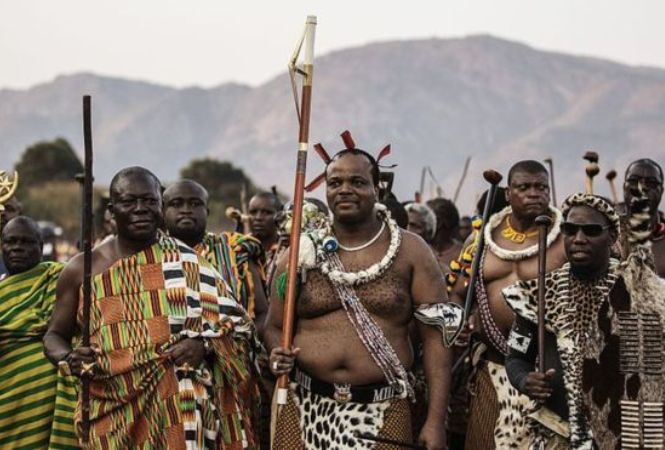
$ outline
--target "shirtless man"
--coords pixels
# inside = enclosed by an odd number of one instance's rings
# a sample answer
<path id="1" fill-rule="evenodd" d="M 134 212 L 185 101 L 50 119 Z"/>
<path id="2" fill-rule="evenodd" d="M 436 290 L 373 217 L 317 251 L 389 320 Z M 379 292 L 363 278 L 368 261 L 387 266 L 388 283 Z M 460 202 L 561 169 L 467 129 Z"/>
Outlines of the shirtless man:
<path id="1" fill-rule="evenodd" d="M 327 201 L 333 215 L 332 230 L 341 247 L 307 272 L 305 281 L 300 287 L 296 310 L 296 327 L 293 349 L 279 347 L 283 315 L 283 301 L 277 288 L 273 288 L 265 334 L 266 345 L 271 348 L 270 369 L 276 375 L 291 374 L 292 381 L 288 404 L 279 412 L 273 448 L 278 450 L 331 448 L 340 449 L 374 449 L 374 442 L 357 438 L 359 432 L 409 443 L 413 441 L 408 398 L 413 393 L 406 372 L 412 367 L 413 357 L 408 330 L 412 318 L 423 308 L 438 309 L 447 301 L 443 277 L 432 252 L 420 237 L 400 229 L 386 217 L 384 208 L 376 207 L 378 192 L 378 168 L 372 156 L 356 148 L 338 152 L 326 168 Z M 424 345 L 424 362 L 429 391 L 429 402 L 427 420 L 417 440 L 430 450 L 446 448 L 444 424 L 449 385 L 450 352 L 442 344 L 441 331 L 418 321 L 417 326 Z M 347 284 L 333 267 L 346 272 L 344 278 L 356 280 L 353 285 Z M 281 258 L 276 273 L 285 273 L 286 258 Z M 358 270 L 371 267 L 378 272 L 374 277 Z"/>
<path id="2" fill-rule="evenodd" d="M 648 158 L 633 161 L 628 167 L 625 174 L 625 179 L 623 187 L 624 195 L 624 204 L 629 205 L 637 190 L 639 184 L 649 199 L 649 213 L 651 217 L 652 237 L 651 236 L 652 247 L 656 268 L 656 273 L 661 277 L 665 277 L 665 224 L 661 220 L 658 208 L 663 194 L 663 171 L 659 164 Z"/>
<path id="3" fill-rule="evenodd" d="M 528 399 L 517 392 L 510 384 L 505 374 L 504 359 L 508 349 L 506 338 L 509 334 L 514 320 L 514 314 L 502 295 L 501 290 L 517 281 L 536 278 L 538 273 L 538 231 L 534 221 L 539 215 L 549 214 L 555 222 L 548 235 L 547 269 L 551 271 L 563 265 L 565 261 L 563 242 L 559 232 L 561 217 L 559 212 L 549 208 L 549 195 L 548 172 L 540 162 L 526 160 L 517 163 L 509 170 L 506 200 L 511 206 L 491 216 L 485 231 L 485 247 L 473 257 L 483 257 L 476 289 L 476 299 L 477 309 L 471 321 L 482 344 L 476 350 L 475 355 L 480 356 L 476 378 L 473 383 L 466 448 L 470 450 L 480 450 L 517 448 L 526 441 L 526 430 L 524 426 L 524 414 L 528 405 Z M 465 296 L 464 277 L 460 277 L 453 289 L 452 299 L 463 303 Z"/>

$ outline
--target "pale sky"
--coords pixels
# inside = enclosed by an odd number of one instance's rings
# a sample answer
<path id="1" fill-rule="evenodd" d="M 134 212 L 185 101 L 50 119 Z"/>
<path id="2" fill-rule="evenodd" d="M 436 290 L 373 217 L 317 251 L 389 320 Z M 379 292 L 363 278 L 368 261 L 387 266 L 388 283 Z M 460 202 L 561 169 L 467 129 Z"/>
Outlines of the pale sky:
<path id="1" fill-rule="evenodd" d="M 56 75 L 84 71 L 151 81 L 176 86 L 198 85 L 207 87 L 230 81 L 257 85 L 282 72 L 308 14 L 318 15 L 316 54 L 384 40 L 438 37 L 455 37 L 483 33 L 523 42 L 538 48 L 606 58 L 630 64 L 665 67 L 665 0 L 410 0 L 189 0 L 0 0 L 0 87 L 22 88 L 53 79 Z"/>

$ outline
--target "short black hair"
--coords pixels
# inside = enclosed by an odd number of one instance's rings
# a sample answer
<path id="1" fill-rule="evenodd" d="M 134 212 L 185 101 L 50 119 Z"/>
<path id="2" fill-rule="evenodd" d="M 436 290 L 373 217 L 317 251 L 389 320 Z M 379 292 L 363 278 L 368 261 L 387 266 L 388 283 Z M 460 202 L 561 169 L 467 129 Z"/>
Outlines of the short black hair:
<path id="1" fill-rule="evenodd" d="M 283 209 L 283 205 L 281 201 L 277 195 L 273 192 L 266 191 L 262 191 L 254 195 L 252 198 L 262 198 L 270 200 L 273 204 L 273 205 L 277 213 Z"/>
<path id="2" fill-rule="evenodd" d="M 120 170 L 120 171 L 115 174 L 111 181 L 109 189 L 110 198 L 112 199 L 115 192 L 117 194 L 117 185 L 122 179 L 133 176 L 143 176 L 151 179 L 155 182 L 159 189 L 161 195 L 163 188 L 161 182 L 157 176 L 146 168 L 139 166 L 132 166 Z"/>
<path id="3" fill-rule="evenodd" d="M 512 178 L 516 172 L 523 172 L 531 174 L 538 174 L 543 173 L 549 176 L 549 173 L 543 164 L 538 161 L 534 160 L 521 160 L 514 164 L 509 170 L 507 183 L 510 185 Z"/>
<path id="4" fill-rule="evenodd" d="M 459 226 L 460 218 L 458 210 L 456 206 L 452 200 L 440 197 L 429 200 L 425 203 L 431 208 L 435 214 L 437 222 L 437 229 L 442 228 L 442 227 L 448 230 L 453 230 Z"/>
<path id="5" fill-rule="evenodd" d="M 661 166 L 655 161 L 649 158 L 641 158 L 630 163 L 625 171 L 624 178 L 627 177 L 628 173 L 633 166 L 638 165 L 650 165 L 658 170 L 660 176 L 661 184 L 664 178 L 663 174 L 663 170 Z"/>
<path id="6" fill-rule="evenodd" d="M 327 175 L 328 166 L 342 157 L 346 155 L 353 155 L 362 156 L 366 158 L 369 162 L 371 166 L 371 173 L 373 184 L 378 187 L 380 180 L 380 170 L 378 164 L 376 160 L 372 155 L 365 151 L 357 148 L 351 149 L 344 149 L 336 153 L 331 159 L 326 166 L 325 170 Z"/>

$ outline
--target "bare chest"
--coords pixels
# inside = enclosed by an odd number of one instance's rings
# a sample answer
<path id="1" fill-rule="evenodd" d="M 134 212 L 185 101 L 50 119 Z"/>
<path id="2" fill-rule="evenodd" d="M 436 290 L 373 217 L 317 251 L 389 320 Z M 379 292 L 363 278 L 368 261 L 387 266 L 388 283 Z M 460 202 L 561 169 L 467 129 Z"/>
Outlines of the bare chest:
<path id="1" fill-rule="evenodd" d="M 412 304 L 410 293 L 410 273 L 403 265 L 399 255 L 390 267 L 376 280 L 353 288 L 358 299 L 373 316 L 386 318 L 391 321 L 401 321 L 411 316 Z M 307 273 L 306 282 L 302 285 L 297 307 L 298 317 L 305 319 L 310 319 L 318 317 L 334 312 L 343 308 L 342 302 L 338 293 L 331 281 L 318 270 L 311 270 Z M 355 264 L 347 260 L 343 262 L 347 271 L 356 271 L 368 268 L 368 264 Z"/>

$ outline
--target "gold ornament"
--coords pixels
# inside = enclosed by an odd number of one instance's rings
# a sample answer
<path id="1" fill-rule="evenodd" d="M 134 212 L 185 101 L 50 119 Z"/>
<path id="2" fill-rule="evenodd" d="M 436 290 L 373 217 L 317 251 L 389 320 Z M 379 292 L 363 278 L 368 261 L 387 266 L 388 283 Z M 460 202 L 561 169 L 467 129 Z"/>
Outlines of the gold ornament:
<path id="1" fill-rule="evenodd" d="M 18 182 L 19 178 L 18 172 L 14 171 L 13 179 L 8 176 L 4 170 L 0 170 L 0 211 L 4 211 L 4 205 L 15 193 L 18 186 Z"/>
<path id="2" fill-rule="evenodd" d="M 524 233 L 516 230 L 512 227 L 509 215 L 506 219 L 506 223 L 505 228 L 501 231 L 501 235 L 505 238 L 511 241 L 516 243 L 521 244 L 525 242 L 527 238 L 533 237 L 539 234 L 537 230 L 530 232 Z"/>

